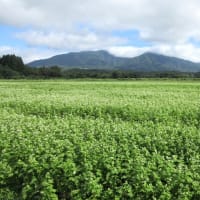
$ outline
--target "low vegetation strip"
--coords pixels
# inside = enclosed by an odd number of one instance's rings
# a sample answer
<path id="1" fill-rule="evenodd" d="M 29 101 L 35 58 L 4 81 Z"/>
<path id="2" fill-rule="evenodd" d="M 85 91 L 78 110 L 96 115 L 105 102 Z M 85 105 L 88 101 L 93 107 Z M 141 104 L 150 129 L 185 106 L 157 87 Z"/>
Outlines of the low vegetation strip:
<path id="1" fill-rule="evenodd" d="M 84 199 L 172 199 L 200 199 L 200 100 L 200 82 L 196 81 L 70 81 L 57 80 L 41 81 L 2 81 L 0 83 L 0 199 L 28 199 L 53 199 L 57 200 Z"/>

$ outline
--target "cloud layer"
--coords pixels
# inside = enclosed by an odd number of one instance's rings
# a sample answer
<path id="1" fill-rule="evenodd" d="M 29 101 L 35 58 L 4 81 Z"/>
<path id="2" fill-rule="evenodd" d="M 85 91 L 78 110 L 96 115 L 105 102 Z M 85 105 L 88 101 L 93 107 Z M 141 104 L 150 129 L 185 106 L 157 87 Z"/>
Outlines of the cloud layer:
<path id="1" fill-rule="evenodd" d="M 200 39 L 200 1 L 196 0 L 170 0 L 166 1 L 156 0 L 87 0 L 83 1 L 79 0 L 56 0 L 0 0 L 1 9 L 0 16 L 0 24 L 15 26 L 23 30 L 14 35 L 19 39 L 24 40 L 31 48 L 41 46 L 49 47 L 54 53 L 55 49 L 65 51 L 89 49 L 107 49 L 119 55 L 134 56 L 139 53 L 148 50 L 186 58 L 196 61 L 200 61 L 198 42 Z M 118 31 L 137 30 L 139 34 L 138 39 L 145 41 L 150 42 L 151 46 L 142 47 L 134 46 L 130 46 L 129 41 L 126 35 L 120 36 L 112 35 L 112 31 Z"/>

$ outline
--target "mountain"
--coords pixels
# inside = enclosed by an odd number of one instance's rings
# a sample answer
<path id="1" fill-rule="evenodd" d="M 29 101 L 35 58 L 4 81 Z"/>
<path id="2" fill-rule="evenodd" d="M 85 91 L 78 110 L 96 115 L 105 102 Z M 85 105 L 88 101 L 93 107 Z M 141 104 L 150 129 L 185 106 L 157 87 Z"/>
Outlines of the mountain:
<path id="1" fill-rule="evenodd" d="M 112 68 L 123 65 L 124 64 L 122 63 L 126 61 L 126 58 L 120 58 L 108 53 L 107 51 L 102 50 L 98 51 L 90 51 L 76 52 L 65 54 L 57 55 L 47 59 L 40 60 L 34 61 L 28 64 L 30 66 L 34 67 L 45 66 L 49 67 L 50 66 L 57 65 L 63 67 L 69 68 L 73 68 L 75 67 L 80 68 L 105 69 Z"/>
<path id="2" fill-rule="evenodd" d="M 182 59 L 158 54 L 148 52 L 136 57 L 130 58 L 117 57 L 103 50 L 98 51 L 84 51 L 80 52 L 57 55 L 47 59 L 40 60 L 34 61 L 27 65 L 34 67 L 47 66 L 47 67 L 51 66 L 56 65 L 67 68 L 75 68 L 96 69 L 112 69 L 129 70 L 149 72 L 164 71 L 169 71 L 192 72 L 200 72 L 200 63 L 196 63 Z"/>
<path id="3" fill-rule="evenodd" d="M 196 72 L 200 71 L 200 63 L 196 63 L 182 59 L 174 57 L 166 56 L 158 54 L 148 52 L 141 55 L 133 58 L 128 61 L 125 66 L 121 66 L 120 69 L 126 70 L 145 71 L 172 71 L 191 72 Z"/>

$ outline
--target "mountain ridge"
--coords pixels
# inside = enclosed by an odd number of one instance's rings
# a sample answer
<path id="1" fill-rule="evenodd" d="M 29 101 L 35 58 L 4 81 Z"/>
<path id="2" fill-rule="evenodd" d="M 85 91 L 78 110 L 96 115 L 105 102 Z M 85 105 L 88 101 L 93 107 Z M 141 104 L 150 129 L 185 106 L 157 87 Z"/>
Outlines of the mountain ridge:
<path id="1" fill-rule="evenodd" d="M 187 60 L 171 56 L 168 56 L 156 53 L 151 52 L 147 52 L 135 57 L 130 58 L 124 57 L 119 57 L 112 54 L 104 50 L 99 50 L 97 51 L 89 51 L 71 52 L 69 53 L 56 55 L 46 59 L 37 60 L 32 62 L 28 63 L 29 66 L 34 67 L 39 67 L 43 66 L 48 67 L 56 65 L 65 68 L 71 68 L 94 69 L 114 69 L 125 70 L 142 71 L 146 72 L 161 71 L 169 71 L 192 72 L 200 72 L 200 63 L 197 63 Z"/>

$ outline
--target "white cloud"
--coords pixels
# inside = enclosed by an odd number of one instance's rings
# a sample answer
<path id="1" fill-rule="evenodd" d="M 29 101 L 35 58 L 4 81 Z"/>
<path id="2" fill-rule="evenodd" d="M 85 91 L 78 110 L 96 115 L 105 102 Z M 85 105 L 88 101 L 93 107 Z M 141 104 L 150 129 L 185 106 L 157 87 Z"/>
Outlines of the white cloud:
<path id="1" fill-rule="evenodd" d="M 143 47 L 123 46 L 117 46 L 108 48 L 108 51 L 115 55 L 125 57 L 134 57 L 142 54 L 146 52 L 152 52 L 170 56 L 176 56 L 183 59 L 190 60 L 196 62 L 200 62 L 200 48 L 194 46 L 194 45 L 187 43 L 184 44 L 170 45 L 163 44 L 165 45 L 156 45 L 147 47 Z"/>
<path id="2" fill-rule="evenodd" d="M 170 0 L 166 1 L 156 0 L 98 0 L 95 1 L 91 0 L 80 1 L 82 0 L 75 0 L 71 1 L 61 0 L 53 1 L 55 0 L 0 0 L 1 9 L 0 16 L 0 21 L 3 23 L 8 23 L 16 25 L 26 26 L 30 25 L 36 27 L 66 30 L 70 29 L 79 24 L 84 24 L 92 26 L 99 30 L 110 31 L 114 29 L 135 29 L 139 30 L 140 34 L 143 39 L 149 40 L 155 42 L 185 42 L 188 38 L 196 35 L 196 34 L 200 35 L 200 15 L 199 11 L 200 7 L 200 1 L 196 0 Z"/>
<path id="3" fill-rule="evenodd" d="M 117 46 L 107 47 L 109 48 L 105 49 L 114 55 L 124 57 L 134 57 L 142 54 L 146 52 L 151 52 L 158 53 L 170 56 L 172 56 L 176 55 L 176 56 L 187 60 L 191 60 L 195 62 L 200 62 L 200 49 L 190 44 L 186 43 L 185 44 L 177 45 L 157 45 L 149 47 L 145 47 L 123 46 Z M 25 63 L 31 62 L 31 61 L 39 59 L 46 58 L 53 56 L 57 54 L 67 53 L 68 52 L 62 50 L 46 49 L 42 50 L 37 48 L 30 47 L 24 48 L 20 48 L 9 46 L 0 46 L 0 57 L 1 55 L 10 54 L 15 54 L 23 57 Z"/>
<path id="4" fill-rule="evenodd" d="M 106 35 L 96 34 L 92 32 L 85 31 L 81 33 L 80 32 L 75 33 L 59 32 L 51 31 L 53 32 L 33 31 L 25 31 L 27 32 L 23 32 L 16 34 L 16 37 L 25 40 L 29 45 L 36 46 L 44 46 L 55 49 L 61 49 L 76 50 L 97 49 L 105 48 L 112 45 L 120 44 L 126 41 L 127 40 L 118 37 L 114 37 Z"/>
<path id="5" fill-rule="evenodd" d="M 50 57 L 56 54 L 65 53 L 61 51 L 49 50 L 48 49 L 42 50 L 35 48 L 22 48 L 11 46 L 0 46 L 0 56 L 8 54 L 14 54 L 22 57 L 25 63 L 31 62 L 31 61 L 44 58 Z"/>
<path id="6" fill-rule="evenodd" d="M 116 54 L 124 56 L 135 56 L 147 50 L 174 56 L 178 56 L 195 61 L 199 61 L 200 49 L 189 42 L 192 37 L 195 41 L 200 41 L 200 0 L 169 0 L 167 1 L 155 0 L 73 0 L 20 0 L 0 0 L 1 9 L 0 16 L 0 23 L 13 25 L 19 27 L 28 27 L 32 30 L 18 33 L 17 37 L 27 42 L 31 46 L 31 50 L 41 45 L 50 48 L 49 52 L 54 52 L 75 50 L 98 49 L 107 49 Z M 141 39 L 151 42 L 152 46 L 144 47 L 130 46 L 126 40 L 126 34 L 121 38 L 112 36 L 111 33 L 114 30 L 137 30 Z M 22 52 L 28 61 L 28 57 Z"/>
<path id="7" fill-rule="evenodd" d="M 117 56 L 124 57 L 134 57 L 139 55 L 145 52 L 150 51 L 150 48 L 148 47 L 141 47 L 125 46 L 112 46 L 114 47 L 109 47 L 107 50 L 111 53 Z"/>

